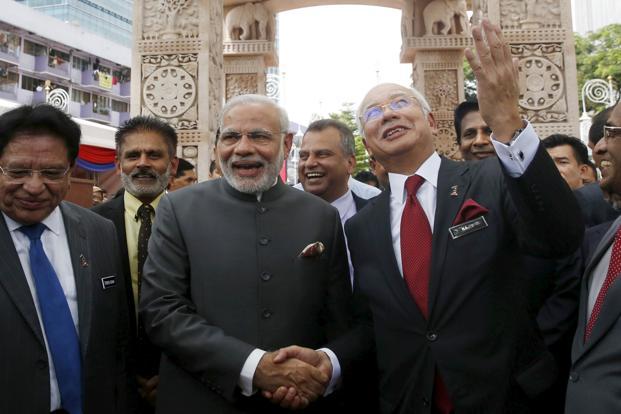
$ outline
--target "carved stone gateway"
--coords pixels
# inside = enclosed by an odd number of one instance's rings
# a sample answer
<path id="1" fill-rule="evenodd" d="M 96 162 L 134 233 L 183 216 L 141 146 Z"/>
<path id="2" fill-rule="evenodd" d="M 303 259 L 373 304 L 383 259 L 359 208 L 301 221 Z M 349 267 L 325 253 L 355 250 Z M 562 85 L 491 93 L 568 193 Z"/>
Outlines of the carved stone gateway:
<path id="1" fill-rule="evenodd" d="M 137 81 L 132 83 L 132 115 L 149 115 L 163 119 L 176 128 L 179 138 L 178 155 L 188 158 L 197 165 L 199 180 L 206 179 L 211 158 L 211 150 L 217 127 L 217 119 L 222 103 L 223 54 L 222 47 L 223 0 L 145 0 L 134 2 L 134 33 L 135 43 L 131 77 Z"/>
<path id="2" fill-rule="evenodd" d="M 571 26 L 570 0 L 471 0 L 469 4 L 473 22 L 478 24 L 483 16 L 494 22 L 500 22 L 505 38 L 510 42 L 512 54 L 518 58 L 519 65 L 520 99 L 519 103 L 523 114 L 534 126 L 541 139 L 553 133 L 562 133 L 579 136 L 579 128 L 575 54 Z M 411 62 L 413 66 L 413 85 L 423 92 L 430 102 L 438 123 L 437 150 L 443 155 L 459 159 L 459 152 L 456 145 L 452 109 L 464 99 L 463 84 L 463 49 L 473 46 L 469 34 L 469 23 L 464 24 L 461 14 L 466 2 L 454 0 L 404 0 L 402 12 L 402 27 L 403 41 L 401 59 L 403 63 Z"/>

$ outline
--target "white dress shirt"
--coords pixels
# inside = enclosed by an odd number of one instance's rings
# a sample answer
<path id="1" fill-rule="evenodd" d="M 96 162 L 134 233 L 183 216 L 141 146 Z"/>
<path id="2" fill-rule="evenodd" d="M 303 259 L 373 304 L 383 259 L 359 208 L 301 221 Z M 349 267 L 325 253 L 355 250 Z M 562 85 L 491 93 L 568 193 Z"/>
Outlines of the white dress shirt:
<path id="1" fill-rule="evenodd" d="M 348 190 L 344 195 L 335 200 L 330 204 L 335 207 L 336 207 L 339 212 L 341 223 L 343 227 L 343 231 L 346 247 L 348 262 L 350 281 L 353 290 L 353 267 L 348 246 L 347 238 L 344 231 L 344 227 L 346 222 L 352 217 L 356 214 L 357 210 L 355 202 L 351 190 Z"/>
<path id="2" fill-rule="evenodd" d="M 350 176 L 348 182 L 348 188 L 357 196 L 363 199 L 369 199 L 375 197 L 381 193 L 379 189 L 375 187 L 359 181 Z M 292 187 L 303 191 L 303 185 L 299 182 Z"/>
<path id="3" fill-rule="evenodd" d="M 499 159 L 509 175 L 513 177 L 518 177 L 522 175 L 534 157 L 539 144 L 539 139 L 529 122 L 523 131 L 510 146 L 496 141 L 493 134 L 491 138 Z M 437 182 L 441 159 L 435 151 L 419 168 L 415 173 L 426 180 L 420 187 L 416 195 L 427 217 L 433 234 L 437 199 Z M 407 193 L 405 189 L 405 182 L 409 176 L 389 172 L 389 179 L 391 192 L 390 199 L 390 213 L 392 242 L 397 264 L 403 277 L 401 252 L 400 233 L 401 218 L 405 204 Z"/>
<path id="4" fill-rule="evenodd" d="M 56 207 L 49 216 L 41 222 L 48 228 L 41 234 L 41 241 L 45 252 L 57 275 L 62 288 L 64 292 L 75 327 L 78 334 L 78 311 L 77 294 L 68 241 L 60 208 Z M 29 258 L 30 239 L 18 229 L 23 226 L 3 213 L 7 224 L 31 293 L 45 342 L 49 366 L 50 386 L 50 411 L 61 408 L 61 400 L 53 362 L 48 345 L 37 296 L 35 284 L 30 267 Z"/>

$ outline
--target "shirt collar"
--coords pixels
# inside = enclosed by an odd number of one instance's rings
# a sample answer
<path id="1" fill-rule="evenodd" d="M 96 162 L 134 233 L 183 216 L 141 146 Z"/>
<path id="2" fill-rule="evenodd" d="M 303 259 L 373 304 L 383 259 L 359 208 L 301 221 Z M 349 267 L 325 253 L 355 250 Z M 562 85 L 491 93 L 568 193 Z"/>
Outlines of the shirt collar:
<path id="1" fill-rule="evenodd" d="M 339 210 L 339 212 L 346 212 L 351 205 L 355 203 L 353 198 L 352 191 L 348 189 L 346 193 L 332 202 L 331 204 Z M 342 213 L 341 216 L 343 215 Z"/>
<path id="2" fill-rule="evenodd" d="M 62 214 L 58 205 L 42 222 L 46 227 L 49 230 L 53 233 L 58 236 L 60 234 L 62 222 Z M 9 230 L 11 232 L 15 231 L 25 225 L 18 222 L 9 217 L 3 212 L 2 212 Z"/>
<path id="3" fill-rule="evenodd" d="M 423 163 L 413 175 L 418 175 L 424 178 L 426 182 L 431 183 L 435 189 L 437 189 L 438 175 L 441 162 L 441 159 L 435 150 Z M 406 197 L 405 190 L 405 182 L 409 176 L 395 173 L 389 173 L 389 178 L 391 194 L 395 197 L 400 194 L 402 202 L 404 202 Z"/>
<path id="4" fill-rule="evenodd" d="M 124 198 L 124 204 L 126 212 L 132 217 L 136 217 L 138 210 L 143 203 L 137 198 L 127 191 L 125 191 L 123 196 Z M 165 192 L 161 192 L 150 204 L 155 211 L 161 199 Z"/>

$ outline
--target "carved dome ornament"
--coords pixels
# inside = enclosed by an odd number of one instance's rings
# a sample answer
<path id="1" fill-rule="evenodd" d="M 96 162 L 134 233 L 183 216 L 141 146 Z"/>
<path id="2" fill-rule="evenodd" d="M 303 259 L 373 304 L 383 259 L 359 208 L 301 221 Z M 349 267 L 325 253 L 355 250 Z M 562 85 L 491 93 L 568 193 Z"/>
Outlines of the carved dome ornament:
<path id="1" fill-rule="evenodd" d="M 144 80 L 143 95 L 144 104 L 154 115 L 164 118 L 175 118 L 184 114 L 192 105 L 196 96 L 196 87 L 195 80 L 183 67 L 167 66 L 157 69 Z"/>
<path id="2" fill-rule="evenodd" d="M 525 90 L 520 96 L 520 105 L 524 108 L 530 110 L 538 110 L 552 106 L 562 97 L 564 90 L 564 86 L 563 75 L 560 69 L 552 62 L 546 58 L 535 56 L 530 56 L 520 60 L 519 64 L 520 72 L 520 83 Z"/>

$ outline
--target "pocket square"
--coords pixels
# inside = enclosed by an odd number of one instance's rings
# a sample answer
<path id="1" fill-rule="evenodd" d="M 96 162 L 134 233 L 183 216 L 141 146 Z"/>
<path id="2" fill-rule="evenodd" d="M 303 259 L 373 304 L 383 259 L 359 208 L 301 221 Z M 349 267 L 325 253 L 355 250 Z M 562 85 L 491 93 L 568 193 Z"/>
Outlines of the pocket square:
<path id="1" fill-rule="evenodd" d="M 459 211 L 453 223 L 455 225 L 471 220 L 475 218 L 483 215 L 489 212 L 489 210 L 482 206 L 472 199 L 469 199 L 464 202 Z"/>
<path id="2" fill-rule="evenodd" d="M 300 252 L 299 256 L 302 257 L 319 257 L 325 251 L 325 247 L 323 243 L 321 242 L 315 242 L 308 245 Z"/>

